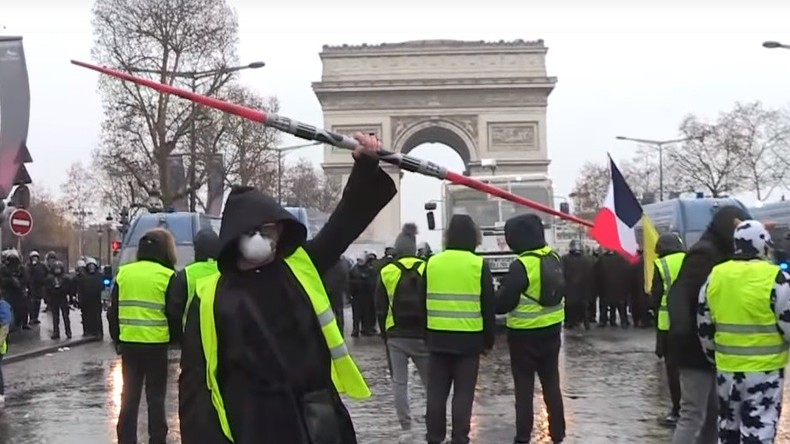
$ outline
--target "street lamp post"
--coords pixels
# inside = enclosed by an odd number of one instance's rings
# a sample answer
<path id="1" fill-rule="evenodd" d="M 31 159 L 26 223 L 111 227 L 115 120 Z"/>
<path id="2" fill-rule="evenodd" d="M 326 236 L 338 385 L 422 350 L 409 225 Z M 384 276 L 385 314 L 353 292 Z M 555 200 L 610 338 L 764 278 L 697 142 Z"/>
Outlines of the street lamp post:
<path id="1" fill-rule="evenodd" d="M 106 242 L 107 256 L 107 263 L 105 264 L 110 264 L 111 260 L 111 257 L 112 229 L 113 216 L 109 211 L 105 219 L 106 223 L 106 228 L 107 238 Z"/>
<path id="2" fill-rule="evenodd" d="M 96 231 L 98 239 L 98 262 L 102 264 L 102 243 L 103 229 L 100 225 Z M 109 238 L 108 241 L 109 243 Z"/>
<path id="3" fill-rule="evenodd" d="M 688 141 L 693 140 L 702 140 L 701 136 L 667 140 L 652 140 L 633 138 L 621 136 L 616 136 L 617 140 L 636 142 L 657 147 L 659 156 L 659 201 L 664 201 L 664 196 L 663 175 L 664 171 L 663 164 L 663 151 L 665 146 Z"/>
<path id="4" fill-rule="evenodd" d="M 297 145 L 271 149 L 277 152 L 277 189 L 278 203 L 282 206 L 282 182 L 283 156 L 289 152 L 313 146 L 321 145 L 323 142 L 313 142 L 315 143 Z"/>
<path id="5" fill-rule="evenodd" d="M 82 257 L 84 253 L 84 238 L 85 222 L 86 218 L 93 215 L 92 212 L 87 210 L 83 207 L 77 208 L 73 207 L 68 208 L 72 211 L 72 215 L 76 217 L 78 222 L 79 232 L 79 256 Z"/>
<path id="6" fill-rule="evenodd" d="M 167 71 L 143 69 L 128 69 L 132 72 L 137 72 L 159 74 L 163 73 L 172 77 L 187 78 L 191 80 L 191 91 L 194 93 L 197 89 L 197 81 L 201 79 L 215 76 L 219 74 L 230 74 L 247 69 L 256 69 L 264 67 L 265 63 L 261 61 L 257 61 L 246 65 L 209 70 L 199 71 Z M 189 151 L 190 163 L 189 180 L 190 200 L 189 204 L 190 212 L 195 212 L 197 199 L 196 160 L 197 159 L 195 114 L 196 108 L 196 103 L 192 101 L 190 107 L 190 147 Z"/>

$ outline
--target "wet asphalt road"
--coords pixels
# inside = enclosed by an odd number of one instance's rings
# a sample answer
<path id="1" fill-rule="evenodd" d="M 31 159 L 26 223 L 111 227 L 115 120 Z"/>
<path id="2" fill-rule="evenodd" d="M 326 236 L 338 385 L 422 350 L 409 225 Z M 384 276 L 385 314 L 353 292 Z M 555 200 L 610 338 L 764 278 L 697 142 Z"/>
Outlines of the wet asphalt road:
<path id="1" fill-rule="evenodd" d="M 658 423 L 657 418 L 667 411 L 669 403 L 663 380 L 663 366 L 653 354 L 653 332 L 648 330 L 609 329 L 565 333 L 561 370 L 568 428 L 567 443 L 625 443 L 656 444 L 669 442 L 671 431 Z M 0 418 L 0 443 L 102 444 L 115 442 L 114 431 L 121 391 L 120 362 L 109 343 L 92 343 L 62 352 L 5 366 L 7 404 Z M 501 337 L 494 352 L 482 360 L 472 427 L 472 442 L 482 444 L 510 444 L 514 420 L 511 377 L 505 338 Z M 352 350 L 374 393 L 373 399 L 363 402 L 347 402 L 358 432 L 360 444 L 397 443 L 398 430 L 381 341 L 377 338 L 363 338 L 351 341 Z M 176 398 L 177 352 L 172 352 L 168 404 L 171 443 L 179 442 Z M 539 392 L 535 398 L 537 416 L 534 443 L 548 443 L 546 414 Z M 423 390 L 416 382 L 412 387 L 414 416 L 425 410 Z M 790 442 L 790 423 L 785 416 L 779 442 Z M 146 442 L 145 408 L 141 407 L 140 442 Z"/>

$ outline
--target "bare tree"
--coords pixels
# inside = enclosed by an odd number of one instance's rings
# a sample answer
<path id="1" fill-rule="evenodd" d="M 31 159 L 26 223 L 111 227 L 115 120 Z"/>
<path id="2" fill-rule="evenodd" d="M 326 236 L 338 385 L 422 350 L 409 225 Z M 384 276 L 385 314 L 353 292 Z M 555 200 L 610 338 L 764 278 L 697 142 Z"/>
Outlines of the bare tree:
<path id="1" fill-rule="evenodd" d="M 64 207 L 71 212 L 92 212 L 97 210 L 96 206 L 98 202 L 97 196 L 95 190 L 95 181 L 91 173 L 80 161 L 71 165 L 68 170 L 66 182 L 62 184 L 61 190 Z"/>
<path id="2" fill-rule="evenodd" d="M 214 118 L 219 119 L 213 134 L 203 133 L 208 137 L 214 137 L 217 141 L 206 141 L 205 146 L 215 148 L 215 153 L 223 154 L 226 183 L 237 184 L 254 187 L 269 194 L 275 192 L 278 170 L 278 158 L 277 147 L 280 142 L 280 132 L 259 123 L 226 114 L 214 113 Z M 223 95 L 228 101 L 273 113 L 279 112 L 279 103 L 275 97 L 264 98 L 247 88 L 231 85 Z"/>
<path id="3" fill-rule="evenodd" d="M 726 133 L 728 139 L 741 152 L 742 163 L 737 167 L 744 170 L 744 178 L 750 190 L 754 191 L 758 200 L 767 199 L 777 187 L 783 184 L 788 166 L 788 156 L 790 156 L 790 115 L 784 110 L 765 109 L 760 101 L 749 103 L 737 103 L 732 111 L 722 115 L 717 123 L 721 131 Z"/>
<path id="4" fill-rule="evenodd" d="M 746 189 L 748 185 L 746 181 L 746 171 L 742 166 L 745 156 L 742 145 L 725 122 L 727 116 L 723 115 L 716 123 L 705 123 L 693 115 L 688 115 L 680 125 L 680 132 L 686 137 L 693 139 L 666 149 L 666 157 L 665 168 L 672 173 L 675 182 L 681 191 L 696 191 L 704 189 L 714 197 L 719 197 Z"/>
<path id="5" fill-rule="evenodd" d="M 573 203 L 575 212 L 583 212 L 596 211 L 601 208 L 604 202 L 611 178 L 608 166 L 604 163 L 587 162 L 582 165 L 574 187 L 570 196 Z"/>
<path id="6" fill-rule="evenodd" d="M 340 181 L 317 170 L 312 163 L 305 159 L 301 159 L 294 165 L 289 165 L 283 176 L 283 201 L 292 206 L 299 206 L 312 208 L 327 212 L 332 210 L 337 203 L 341 193 L 341 186 Z"/>
<path id="7" fill-rule="evenodd" d="M 164 83 L 192 89 L 203 94 L 213 95 L 231 80 L 231 74 L 222 70 L 236 63 L 237 19 L 233 10 L 222 0 L 97 0 L 92 11 L 95 41 L 93 55 L 101 64 L 110 66 Z M 206 118 L 206 111 L 179 98 L 161 94 L 149 89 L 103 76 L 99 85 L 103 98 L 106 118 L 102 127 L 100 154 L 97 159 L 105 176 L 111 172 L 149 194 L 158 188 L 165 206 L 192 190 L 188 189 L 179 195 L 163 186 L 168 182 L 166 163 L 170 154 L 189 152 L 188 135 L 194 123 L 198 133 L 213 121 Z M 213 152 L 213 148 L 199 147 L 198 152 Z M 218 71 L 215 75 L 198 75 L 209 71 Z"/>

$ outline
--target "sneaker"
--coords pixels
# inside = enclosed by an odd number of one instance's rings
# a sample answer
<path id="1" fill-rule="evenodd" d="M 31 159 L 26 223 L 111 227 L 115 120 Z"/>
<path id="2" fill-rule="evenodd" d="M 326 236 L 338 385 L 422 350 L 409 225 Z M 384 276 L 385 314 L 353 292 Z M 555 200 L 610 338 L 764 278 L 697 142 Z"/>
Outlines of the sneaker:
<path id="1" fill-rule="evenodd" d="M 4 395 L 0 395 L 0 408 L 4 406 L 5 404 L 5 397 Z"/>
<path id="2" fill-rule="evenodd" d="M 670 412 L 667 416 L 662 419 L 662 422 L 668 425 L 672 425 L 672 426 L 676 425 L 679 419 L 679 414 L 678 414 L 674 412 Z"/>

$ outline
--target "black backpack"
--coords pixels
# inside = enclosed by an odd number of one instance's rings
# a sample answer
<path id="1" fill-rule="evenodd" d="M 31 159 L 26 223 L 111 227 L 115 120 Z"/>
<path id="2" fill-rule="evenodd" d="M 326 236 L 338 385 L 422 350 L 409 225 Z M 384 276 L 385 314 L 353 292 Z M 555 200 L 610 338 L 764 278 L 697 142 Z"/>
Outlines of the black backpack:
<path id="1" fill-rule="evenodd" d="M 546 255 L 542 255 L 532 252 L 523 254 L 526 256 L 538 257 L 540 261 L 541 287 L 541 291 L 539 304 L 546 307 L 555 306 L 561 303 L 564 297 L 565 281 L 560 258 L 553 250 Z"/>
<path id="2" fill-rule="evenodd" d="M 423 297 L 424 291 L 424 281 L 423 277 L 418 270 L 422 266 L 424 266 L 424 262 L 415 262 L 410 268 L 406 268 L 400 261 L 393 261 L 392 264 L 400 269 L 401 275 L 392 299 L 391 307 L 395 328 L 403 330 L 420 330 L 425 328 L 427 321 L 427 311 L 425 301 Z"/>

